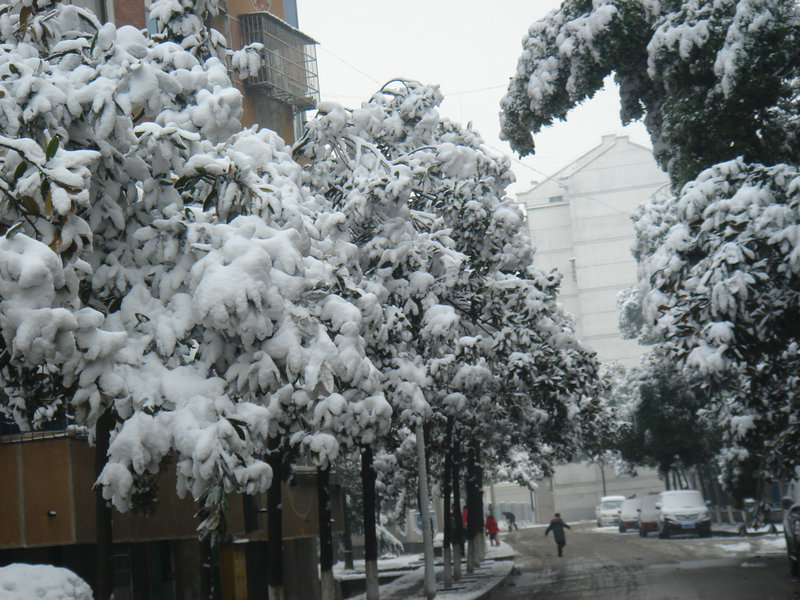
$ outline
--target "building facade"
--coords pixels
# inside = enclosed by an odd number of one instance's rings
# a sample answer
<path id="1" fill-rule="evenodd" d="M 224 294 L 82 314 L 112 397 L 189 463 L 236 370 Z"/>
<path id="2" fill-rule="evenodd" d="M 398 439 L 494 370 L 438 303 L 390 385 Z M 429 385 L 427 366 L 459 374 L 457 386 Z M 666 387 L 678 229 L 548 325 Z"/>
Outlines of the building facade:
<path id="1" fill-rule="evenodd" d="M 635 237 L 631 216 L 638 206 L 656 194 L 669 193 L 669 178 L 657 165 L 650 149 L 630 141 L 627 136 L 603 135 L 600 144 L 517 197 L 526 214 L 531 238 L 536 248 L 534 259 L 536 265 L 545 270 L 557 269 L 562 277 L 559 299 L 566 310 L 574 317 L 577 335 L 586 346 L 596 352 L 601 363 L 608 364 L 616 361 L 627 367 L 638 366 L 646 349 L 633 340 L 624 340 L 619 332 L 617 302 L 618 293 L 637 284 L 637 266 L 631 252 Z M 654 469 L 640 469 L 638 476 L 617 475 L 610 469 L 588 461 L 558 466 L 552 478 L 544 480 L 532 496 L 531 502 L 536 522 L 548 522 L 554 511 L 559 511 L 568 520 L 588 520 L 594 518 L 594 509 L 603 493 L 629 496 L 664 490 L 664 485 Z"/>
<path id="2" fill-rule="evenodd" d="M 518 195 L 518 200 L 526 212 L 531 238 L 536 248 L 534 263 L 545 270 L 557 269 L 562 275 L 560 301 L 575 318 L 578 337 L 597 354 L 602 363 L 617 361 L 626 366 L 637 366 L 643 351 L 635 340 L 623 340 L 618 330 L 617 299 L 618 292 L 637 284 L 636 264 L 630 250 L 634 240 L 634 230 L 630 218 L 636 208 L 654 194 L 661 193 L 669 187 L 668 176 L 657 166 L 650 149 L 632 142 L 626 136 L 608 135 L 603 137 L 600 144 L 547 179 Z"/>

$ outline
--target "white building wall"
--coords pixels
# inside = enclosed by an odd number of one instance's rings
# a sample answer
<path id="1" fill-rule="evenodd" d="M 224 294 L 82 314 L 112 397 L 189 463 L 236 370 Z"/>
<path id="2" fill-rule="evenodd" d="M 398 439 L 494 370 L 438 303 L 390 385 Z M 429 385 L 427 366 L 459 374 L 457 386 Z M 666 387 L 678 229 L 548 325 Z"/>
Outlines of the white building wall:
<path id="1" fill-rule="evenodd" d="M 644 349 L 633 340 L 623 340 L 618 331 L 616 300 L 618 292 L 636 283 L 636 264 L 630 252 L 634 239 L 634 231 L 630 216 L 637 207 L 651 196 L 668 185 L 668 178 L 657 166 L 650 150 L 629 141 L 627 136 L 608 135 L 602 138 L 601 144 L 542 183 L 519 195 L 518 199 L 526 209 L 531 237 L 537 250 L 534 259 L 536 265 L 546 270 L 557 269 L 562 275 L 560 302 L 575 318 L 577 334 L 588 347 L 596 351 L 601 362 L 619 361 L 626 366 L 637 366 Z"/>

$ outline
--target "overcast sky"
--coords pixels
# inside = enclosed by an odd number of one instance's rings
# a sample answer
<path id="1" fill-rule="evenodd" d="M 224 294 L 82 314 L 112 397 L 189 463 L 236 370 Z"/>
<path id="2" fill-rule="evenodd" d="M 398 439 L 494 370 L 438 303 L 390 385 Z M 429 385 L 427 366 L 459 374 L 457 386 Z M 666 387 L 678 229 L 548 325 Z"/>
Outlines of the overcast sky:
<path id="1" fill-rule="evenodd" d="M 401 2 L 378 0 L 297 0 L 300 29 L 320 43 L 317 50 L 322 100 L 336 101 L 346 106 L 357 106 L 390 79 L 404 78 L 439 84 L 445 97 L 441 112 L 447 117 L 465 123 L 471 121 L 488 145 L 517 160 L 507 144 L 499 140 L 499 103 L 521 52 L 521 40 L 529 25 L 560 4 L 559 0 L 496 0 L 492 3 L 473 0 L 405 0 Z M 618 93 L 611 82 L 609 88 L 571 112 L 566 122 L 560 122 L 535 136 L 536 154 L 512 165 L 518 181 L 510 190 L 515 193 L 528 188 L 531 180 L 544 178 L 537 170 L 549 175 L 598 144 L 602 135 L 612 133 L 629 135 L 632 140 L 650 146 L 644 127 L 638 123 L 624 129 L 619 119 Z"/>

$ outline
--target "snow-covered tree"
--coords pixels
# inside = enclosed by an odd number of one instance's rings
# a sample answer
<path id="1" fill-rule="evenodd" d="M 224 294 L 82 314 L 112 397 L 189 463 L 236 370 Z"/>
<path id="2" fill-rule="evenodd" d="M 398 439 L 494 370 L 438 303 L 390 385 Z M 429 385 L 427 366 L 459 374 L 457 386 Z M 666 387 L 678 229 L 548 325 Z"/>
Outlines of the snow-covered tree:
<path id="1" fill-rule="evenodd" d="M 282 140 L 269 130 L 240 130 L 241 98 L 221 57 L 199 46 L 222 38 L 204 25 L 217 3 L 153 2 L 152 13 L 163 33 L 151 40 L 134 28 L 100 24 L 89 11 L 44 0 L 35 3 L 13 2 L 0 15 L 1 174 L 0 307 L 3 385 L 14 415 L 31 415 L 25 388 L 13 373 L 33 369 L 59 382 L 75 422 L 92 428 L 107 411 L 114 416 L 107 464 L 98 481 L 117 509 L 127 510 L 150 489 L 151 477 L 169 457 L 175 462 L 180 496 L 189 493 L 203 505 L 204 531 L 222 531 L 224 506 L 230 491 L 263 492 L 273 476 L 263 457 L 267 438 L 301 428 L 294 420 L 310 402 L 358 386 L 369 361 L 356 351 L 358 340 L 325 311 L 353 312 L 335 292 L 336 277 L 324 255 L 337 247 L 328 239 L 323 251 L 318 224 L 326 209 L 300 187 L 300 170 Z"/>
<path id="2" fill-rule="evenodd" d="M 800 175 L 797 168 L 784 165 L 769 168 L 737 160 L 712 167 L 686 186 L 670 208 L 675 223 L 656 245 L 656 250 L 641 262 L 642 275 L 651 282 L 644 306 L 646 318 L 657 327 L 675 356 L 710 380 L 709 392 L 717 415 L 726 430 L 723 463 L 735 465 L 755 459 L 760 476 L 789 476 L 797 460 L 794 450 L 800 437 L 797 419 L 797 363 L 798 323 L 793 307 L 798 300 L 798 244 L 795 233 L 800 225 L 796 214 L 800 197 Z M 653 232 L 642 228 L 640 237 Z"/>
<path id="3" fill-rule="evenodd" d="M 598 90 L 605 76 L 613 72 L 620 87 L 623 121 L 644 117 L 658 161 L 670 173 L 675 197 L 654 198 L 638 213 L 636 253 L 640 266 L 639 302 L 646 321 L 676 360 L 705 375 L 709 405 L 724 428 L 723 462 L 732 465 L 731 474 L 744 473 L 737 465 L 758 464 L 746 470 L 761 477 L 789 475 L 798 461 L 795 450 L 798 438 L 795 372 L 797 333 L 791 307 L 796 300 L 795 240 L 800 134 L 800 52 L 796 43 L 800 29 L 800 8 L 792 0 L 591 2 L 568 1 L 542 21 L 531 26 L 517 70 L 503 104 L 503 131 L 518 151 L 533 151 L 531 135 Z"/>
<path id="4" fill-rule="evenodd" d="M 453 451 L 445 439 L 479 439 L 487 454 L 467 444 L 457 452 L 472 456 L 473 491 L 478 488 L 477 473 L 482 462 L 520 455 L 517 446 L 541 447 L 535 458 L 551 461 L 566 447 L 577 447 L 577 429 L 580 393 L 592 378 L 594 361 L 576 342 L 569 323 L 554 304 L 559 279 L 532 268 L 532 251 L 520 213 L 504 195 L 511 178 L 508 162 L 487 153 L 478 134 L 440 117 L 437 109 L 443 98 L 437 88 L 408 81 L 390 82 L 358 109 L 350 111 L 335 105 L 324 105 L 298 148 L 308 159 L 307 175 L 310 186 L 343 207 L 353 240 L 361 255 L 361 287 L 381 298 L 382 316 L 365 336 L 372 341 L 368 353 L 383 372 L 397 423 L 392 435 L 398 478 L 392 483 L 398 497 L 412 502 L 416 499 L 412 435 L 420 415 L 426 422 L 426 441 L 433 454 L 430 460 L 437 474 L 446 467 L 441 462 Z M 480 521 L 481 507 L 471 509 Z"/>
<path id="5" fill-rule="evenodd" d="M 523 41 L 523 51 L 502 106 L 502 132 L 517 152 L 530 153 L 535 149 L 531 134 L 565 116 L 570 109 L 600 90 L 607 75 L 613 75 L 620 88 L 623 123 L 642 118 L 650 133 L 657 162 L 668 172 L 676 189 L 710 165 L 743 156 L 746 161 L 797 163 L 800 158 L 800 124 L 797 119 L 800 53 L 796 42 L 799 29 L 797 4 L 792 0 L 689 0 L 568 0 L 542 20 L 531 25 Z"/>

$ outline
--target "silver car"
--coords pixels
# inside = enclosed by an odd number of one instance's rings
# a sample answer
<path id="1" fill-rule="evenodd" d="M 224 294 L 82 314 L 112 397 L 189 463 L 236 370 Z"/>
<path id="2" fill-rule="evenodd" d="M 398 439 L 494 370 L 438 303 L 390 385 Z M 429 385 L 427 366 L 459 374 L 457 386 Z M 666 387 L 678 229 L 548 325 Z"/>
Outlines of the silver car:
<path id="1" fill-rule="evenodd" d="M 687 533 L 692 532 L 696 533 L 701 537 L 707 537 L 711 535 L 711 518 L 707 503 L 700 492 L 696 490 L 675 490 L 662 492 L 656 505 L 657 513 L 657 528 L 660 538 L 667 538 L 673 534 Z"/>

